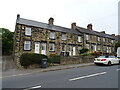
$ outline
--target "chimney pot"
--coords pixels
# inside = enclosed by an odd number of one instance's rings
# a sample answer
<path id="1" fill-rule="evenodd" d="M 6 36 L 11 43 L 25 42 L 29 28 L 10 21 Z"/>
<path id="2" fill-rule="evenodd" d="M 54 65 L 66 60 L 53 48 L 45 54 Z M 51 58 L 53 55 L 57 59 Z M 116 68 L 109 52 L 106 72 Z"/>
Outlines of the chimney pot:
<path id="1" fill-rule="evenodd" d="M 20 15 L 20 14 L 17 14 L 17 18 L 19 21 Z"/>
<path id="2" fill-rule="evenodd" d="M 71 24 L 71 29 L 76 29 L 76 23 L 75 22 Z"/>
<path id="3" fill-rule="evenodd" d="M 49 24 L 53 25 L 54 21 L 54 20 L 51 16 L 49 20 L 48 19 L 48 24 Z"/>
<path id="4" fill-rule="evenodd" d="M 88 30 L 92 30 L 92 24 L 88 24 L 87 27 Z"/>

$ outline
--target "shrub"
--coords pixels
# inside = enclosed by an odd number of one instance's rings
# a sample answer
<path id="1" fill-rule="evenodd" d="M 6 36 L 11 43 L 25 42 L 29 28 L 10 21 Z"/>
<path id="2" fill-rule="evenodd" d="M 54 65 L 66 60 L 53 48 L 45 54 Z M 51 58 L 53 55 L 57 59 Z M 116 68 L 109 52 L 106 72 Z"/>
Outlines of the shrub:
<path id="1" fill-rule="evenodd" d="M 80 54 L 85 53 L 89 51 L 89 49 L 85 48 L 82 49 L 78 51 L 80 51 Z"/>
<path id="2" fill-rule="evenodd" d="M 31 53 L 23 53 L 20 57 L 20 62 L 21 66 L 27 67 L 28 66 L 34 64 L 40 64 L 42 59 L 45 58 L 47 58 L 47 56 L 41 54 Z"/>
<path id="3" fill-rule="evenodd" d="M 53 55 L 49 57 L 48 62 L 51 63 L 56 63 L 60 64 L 60 56 L 58 55 L 54 55 L 53 57 Z"/>

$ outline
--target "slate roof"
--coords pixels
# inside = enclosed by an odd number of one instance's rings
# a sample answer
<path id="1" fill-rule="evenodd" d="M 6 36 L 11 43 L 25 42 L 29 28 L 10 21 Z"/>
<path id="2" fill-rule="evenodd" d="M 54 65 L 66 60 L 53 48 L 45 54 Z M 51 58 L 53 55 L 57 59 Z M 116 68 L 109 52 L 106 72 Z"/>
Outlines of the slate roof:
<path id="1" fill-rule="evenodd" d="M 112 35 L 106 34 L 92 30 L 90 30 L 77 26 L 77 28 L 76 29 L 82 33 L 84 33 L 88 34 L 95 35 L 102 37 L 113 39 L 117 39 L 116 40 L 118 39 L 116 37 Z"/>
<path id="2" fill-rule="evenodd" d="M 16 20 L 17 25 L 18 24 L 21 24 L 29 26 L 39 27 L 42 28 L 55 31 L 63 32 L 67 33 L 65 32 L 69 33 L 74 34 L 82 35 L 79 31 L 72 29 L 74 30 L 67 28 L 55 25 L 51 25 L 46 23 L 39 22 L 37 21 L 31 20 L 20 18 Z"/>

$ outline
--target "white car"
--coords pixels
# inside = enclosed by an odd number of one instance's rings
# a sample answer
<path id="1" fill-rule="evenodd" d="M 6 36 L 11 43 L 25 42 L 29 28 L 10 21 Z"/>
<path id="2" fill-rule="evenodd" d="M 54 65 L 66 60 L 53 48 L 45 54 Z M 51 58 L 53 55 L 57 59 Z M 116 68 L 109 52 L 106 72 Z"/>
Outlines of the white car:
<path id="1" fill-rule="evenodd" d="M 97 58 L 95 58 L 94 63 L 97 64 L 102 64 L 109 65 L 109 66 L 113 64 L 120 64 L 120 59 L 116 58 L 118 57 L 112 56 L 101 56 Z"/>

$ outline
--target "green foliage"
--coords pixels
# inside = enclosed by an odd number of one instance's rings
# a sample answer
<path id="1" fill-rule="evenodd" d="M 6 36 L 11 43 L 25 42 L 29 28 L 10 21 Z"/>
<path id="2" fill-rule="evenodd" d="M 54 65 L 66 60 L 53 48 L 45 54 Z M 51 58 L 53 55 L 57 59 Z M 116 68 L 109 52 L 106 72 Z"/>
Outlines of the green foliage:
<path id="1" fill-rule="evenodd" d="M 42 59 L 45 58 L 47 58 L 47 56 L 41 54 L 31 53 L 23 53 L 20 57 L 20 62 L 21 66 L 27 67 L 28 66 L 34 64 L 40 64 Z"/>
<path id="2" fill-rule="evenodd" d="M 2 53 L 3 55 L 7 55 L 12 54 L 13 46 L 13 32 L 11 32 L 7 29 L 3 28 L 0 28 L 0 33 L 2 30 Z M 1 38 L 1 37 L 0 36 L 0 38 Z"/>
<path id="3" fill-rule="evenodd" d="M 85 48 L 82 49 L 78 51 L 80 51 L 80 54 L 85 53 L 89 51 L 89 49 Z"/>
<path id="4" fill-rule="evenodd" d="M 115 43 L 115 52 L 117 52 L 117 48 L 120 47 L 120 41 L 119 41 Z"/>
<path id="5" fill-rule="evenodd" d="M 58 55 L 51 55 L 49 58 L 48 62 L 51 63 L 55 63 L 60 64 L 60 56 Z"/>

